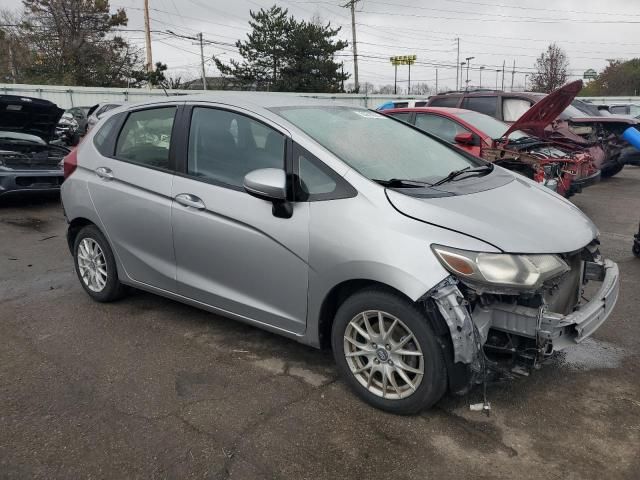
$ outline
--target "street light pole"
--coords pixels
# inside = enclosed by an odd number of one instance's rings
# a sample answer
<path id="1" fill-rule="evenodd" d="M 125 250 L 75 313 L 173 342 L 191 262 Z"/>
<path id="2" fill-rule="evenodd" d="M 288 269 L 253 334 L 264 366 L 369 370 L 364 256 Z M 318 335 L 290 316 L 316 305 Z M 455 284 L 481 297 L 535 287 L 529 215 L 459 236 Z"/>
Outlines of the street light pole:
<path id="1" fill-rule="evenodd" d="M 482 87 L 482 72 L 485 68 L 485 66 L 481 66 L 480 69 L 479 86 L 480 90 Z"/>
<path id="2" fill-rule="evenodd" d="M 500 69 L 496 69 L 496 76 L 495 89 L 497 92 L 498 88 L 498 81 Z"/>
<path id="3" fill-rule="evenodd" d="M 460 85 L 459 90 L 463 90 L 461 89 L 462 77 L 462 70 L 466 64 L 466 62 L 460 62 Z"/>
<path id="4" fill-rule="evenodd" d="M 525 74 L 524 85 L 524 91 L 528 90 L 527 89 L 527 79 L 529 75 L 530 74 Z"/>
<path id="5" fill-rule="evenodd" d="M 395 70 L 394 75 L 394 95 L 397 95 L 397 64 L 395 64 L 394 67 Z"/>

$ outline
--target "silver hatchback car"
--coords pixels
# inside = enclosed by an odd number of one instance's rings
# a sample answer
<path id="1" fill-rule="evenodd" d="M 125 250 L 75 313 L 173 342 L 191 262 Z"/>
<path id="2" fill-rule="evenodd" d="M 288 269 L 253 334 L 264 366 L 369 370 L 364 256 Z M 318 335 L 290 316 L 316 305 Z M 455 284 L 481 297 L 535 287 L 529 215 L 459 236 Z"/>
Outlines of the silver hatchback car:
<path id="1" fill-rule="evenodd" d="M 123 295 L 125 285 L 139 288 L 267 329 L 316 347 L 331 346 L 341 375 L 360 397 L 376 407 L 396 413 L 410 414 L 433 405 L 447 391 L 460 392 L 487 379 L 492 371 L 504 371 L 505 361 L 517 371 L 531 368 L 557 350 L 585 339 L 605 321 L 617 300 L 619 282 L 617 265 L 598 254 L 598 229 L 574 205 L 525 178 L 471 156 L 397 120 L 366 109 L 284 95 L 241 93 L 170 98 L 158 102 L 121 107 L 108 114 L 66 160 L 62 197 L 68 224 L 68 241 L 81 285 L 95 301 L 111 301 Z"/>

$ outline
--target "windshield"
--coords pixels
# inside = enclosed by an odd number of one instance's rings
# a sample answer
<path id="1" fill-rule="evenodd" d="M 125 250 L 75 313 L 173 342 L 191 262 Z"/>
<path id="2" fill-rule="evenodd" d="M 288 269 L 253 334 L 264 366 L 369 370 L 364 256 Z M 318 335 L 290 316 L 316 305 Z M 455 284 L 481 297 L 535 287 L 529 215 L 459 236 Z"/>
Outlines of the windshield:
<path id="1" fill-rule="evenodd" d="M 458 117 L 470 124 L 493 139 L 498 139 L 502 138 L 508 129 L 509 125 L 487 115 L 472 111 L 468 111 L 463 113 L 459 113 Z M 522 131 L 516 130 L 509 135 L 509 139 L 516 140 L 530 137 Z"/>
<path id="2" fill-rule="evenodd" d="M 428 182 L 446 177 L 451 171 L 485 164 L 480 161 L 475 162 L 454 149 L 398 121 L 376 112 L 353 107 L 317 106 L 306 107 L 279 107 L 272 110 L 299 128 L 343 161 L 363 175 L 373 180 L 405 179 Z"/>

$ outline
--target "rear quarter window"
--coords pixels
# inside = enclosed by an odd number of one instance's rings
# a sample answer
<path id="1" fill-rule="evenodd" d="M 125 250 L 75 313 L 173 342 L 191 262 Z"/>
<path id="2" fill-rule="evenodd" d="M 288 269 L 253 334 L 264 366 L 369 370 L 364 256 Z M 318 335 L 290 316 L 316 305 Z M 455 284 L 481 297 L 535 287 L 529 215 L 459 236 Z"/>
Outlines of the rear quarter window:
<path id="1" fill-rule="evenodd" d="M 448 96 L 444 97 L 436 98 L 429 101 L 429 106 L 438 107 L 457 107 L 458 103 L 460 97 L 456 96 Z"/>
<path id="2" fill-rule="evenodd" d="M 104 156 L 111 156 L 113 153 L 113 149 L 116 132 L 116 128 L 120 121 L 122 115 L 115 115 L 108 119 L 99 129 L 93 138 L 93 142 L 97 150 Z"/>
<path id="3" fill-rule="evenodd" d="M 462 103 L 461 108 L 474 111 L 488 115 L 496 118 L 497 112 L 498 96 L 480 96 L 478 97 L 466 97 Z"/>

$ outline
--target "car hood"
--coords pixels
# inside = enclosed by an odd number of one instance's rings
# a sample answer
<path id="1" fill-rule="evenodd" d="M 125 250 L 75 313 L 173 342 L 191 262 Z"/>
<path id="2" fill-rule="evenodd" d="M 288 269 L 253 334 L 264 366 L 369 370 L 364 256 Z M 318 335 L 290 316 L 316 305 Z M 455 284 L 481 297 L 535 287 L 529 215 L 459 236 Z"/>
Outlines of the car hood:
<path id="1" fill-rule="evenodd" d="M 387 198 L 394 208 L 401 213 L 414 219 L 455 231 L 481 240 L 505 252 L 538 254 L 547 253 L 567 253 L 581 249 L 599 235 L 597 229 L 590 219 L 571 203 L 563 198 L 527 179 L 515 177 L 513 181 L 500 187 L 471 194 L 436 198 L 420 198 L 387 189 Z"/>
<path id="2" fill-rule="evenodd" d="M 544 129 L 556 119 L 571 103 L 582 88 L 583 85 L 581 80 L 577 80 L 569 83 L 551 93 L 535 104 L 528 110 L 514 123 L 511 126 L 504 135 L 505 138 L 511 133 L 517 130 L 521 130 L 539 137 L 544 137 Z"/>
<path id="3" fill-rule="evenodd" d="M 48 143 L 54 138 L 56 125 L 64 112 L 64 110 L 59 108 L 53 103 L 42 99 L 9 95 L 0 95 L 0 131 L 14 132 L 38 136 Z"/>

